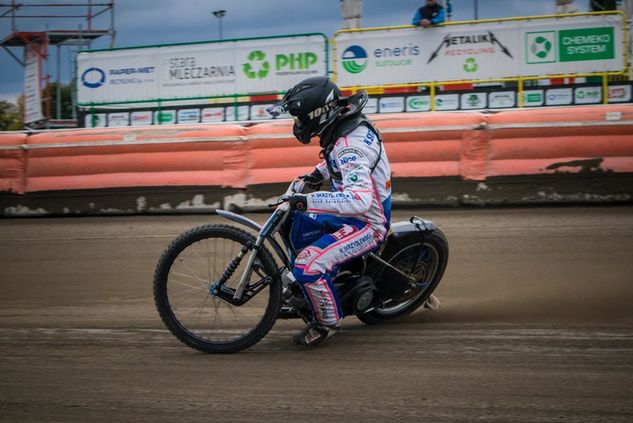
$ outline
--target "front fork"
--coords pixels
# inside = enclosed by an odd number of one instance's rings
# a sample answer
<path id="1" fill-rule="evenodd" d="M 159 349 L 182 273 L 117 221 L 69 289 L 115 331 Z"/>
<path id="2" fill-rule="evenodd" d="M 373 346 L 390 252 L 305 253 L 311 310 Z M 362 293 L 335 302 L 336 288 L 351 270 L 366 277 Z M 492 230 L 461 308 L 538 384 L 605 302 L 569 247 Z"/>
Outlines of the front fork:
<path id="1" fill-rule="evenodd" d="M 227 267 L 218 281 L 210 289 L 211 295 L 222 299 L 227 302 L 236 306 L 240 306 L 245 304 L 252 298 L 273 281 L 270 276 L 266 276 L 254 284 L 248 286 L 257 255 L 258 250 L 255 243 L 244 246 Z M 224 285 L 231 277 L 240 264 L 250 249 L 251 251 L 246 267 L 235 289 Z"/>
<path id="2" fill-rule="evenodd" d="M 211 294 L 219 297 L 235 305 L 242 305 L 251 298 L 272 281 L 270 276 L 265 278 L 249 290 L 248 295 L 244 294 L 246 288 L 252 275 L 254 263 L 266 237 L 276 229 L 282 221 L 286 214 L 286 209 L 279 207 L 264 225 L 259 233 L 255 243 L 249 243 L 243 246 L 241 250 L 229 264 L 217 282 L 211 287 Z M 247 255 L 250 249 L 250 254 L 246 266 L 238 283 L 234 290 L 224 286 L 239 266 L 244 257 Z"/>
<path id="3" fill-rule="evenodd" d="M 263 242 L 263 238 L 260 234 L 255 244 L 252 248 L 245 270 L 242 275 L 239 282 L 235 289 L 235 292 L 233 296 L 233 300 L 239 301 L 242 297 L 244 290 L 250 279 L 252 272 L 253 265 L 260 247 Z M 244 255 L 243 254 L 240 258 L 238 253 L 238 255 L 240 262 Z M 240 254 L 245 250 L 243 248 Z M 247 245 L 245 248 L 249 249 Z"/>
<path id="4" fill-rule="evenodd" d="M 217 282 L 211 287 L 210 291 L 211 295 L 218 297 L 233 305 L 240 306 L 244 304 L 272 282 L 272 278 L 268 276 L 251 286 L 248 291 L 245 291 L 253 271 L 253 268 L 259 248 L 257 242 L 254 244 L 250 243 L 244 246 L 236 256 L 229 264 Z M 235 289 L 229 288 L 224 285 L 231 277 L 250 249 L 250 255 L 246 267 Z"/>

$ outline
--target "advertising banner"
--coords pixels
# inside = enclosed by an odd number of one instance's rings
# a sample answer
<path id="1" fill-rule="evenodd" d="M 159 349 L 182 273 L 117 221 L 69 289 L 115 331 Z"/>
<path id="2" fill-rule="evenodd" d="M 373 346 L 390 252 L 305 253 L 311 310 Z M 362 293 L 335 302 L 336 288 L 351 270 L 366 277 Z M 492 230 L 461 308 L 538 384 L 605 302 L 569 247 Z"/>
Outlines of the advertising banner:
<path id="1" fill-rule="evenodd" d="M 224 120 L 224 107 L 213 107 L 209 108 L 203 108 L 202 111 L 201 121 L 204 123 L 220 122 Z"/>
<path id="2" fill-rule="evenodd" d="M 539 107 L 544 105 L 544 90 L 527 90 L 523 92 L 523 107 Z"/>
<path id="3" fill-rule="evenodd" d="M 105 127 L 107 122 L 105 113 L 93 113 L 85 115 L 84 127 L 88 128 Z"/>
<path id="4" fill-rule="evenodd" d="M 250 119 L 253 120 L 259 120 L 272 119 L 272 116 L 265 110 L 273 104 L 257 104 L 259 105 L 254 105 L 250 107 Z"/>
<path id="5" fill-rule="evenodd" d="M 602 87 L 596 86 L 589 87 L 581 87 L 575 88 L 574 93 L 574 104 L 597 104 L 602 102 Z"/>
<path id="6" fill-rule="evenodd" d="M 467 93 L 461 95 L 461 108 L 466 110 L 471 109 L 481 109 L 487 106 L 487 93 Z"/>
<path id="7" fill-rule="evenodd" d="M 176 110 L 162 110 L 154 112 L 154 124 L 160 125 L 163 124 L 172 124 L 176 123 Z"/>
<path id="8" fill-rule="evenodd" d="M 309 76 L 328 75 L 328 40 L 324 34 L 303 35 L 288 36 L 137 48 L 82 52 L 77 55 L 78 98 L 80 105 L 132 101 L 173 100 L 186 98 L 242 95 L 284 91 Z"/>
<path id="9" fill-rule="evenodd" d="M 200 123 L 200 109 L 182 109 L 177 111 L 177 120 L 179 124 L 192 123 Z"/>
<path id="10" fill-rule="evenodd" d="M 108 113 L 107 117 L 108 121 L 108 127 L 112 127 L 129 126 L 129 122 L 130 112 L 117 112 L 115 113 Z"/>
<path id="11" fill-rule="evenodd" d="M 236 106 L 229 106 L 225 108 L 225 113 L 226 121 L 243 121 L 248 120 L 249 116 L 249 106 L 247 105 Z M 236 114 L 236 107 L 237 109 L 237 117 Z"/>
<path id="12" fill-rule="evenodd" d="M 459 94 L 440 94 L 435 97 L 436 106 L 436 110 L 440 111 L 453 110 L 457 110 L 459 107 L 459 100 L 460 102 Z"/>
<path id="13" fill-rule="evenodd" d="M 489 93 L 488 98 L 489 108 L 508 108 L 515 107 L 516 103 L 516 93 L 513 91 L 501 91 L 499 92 L 493 92 Z"/>
<path id="14" fill-rule="evenodd" d="M 617 86 L 610 86 L 608 89 L 608 99 L 609 103 L 627 102 L 631 101 L 632 95 L 631 85 L 619 85 Z"/>
<path id="15" fill-rule="evenodd" d="M 379 99 L 379 113 L 397 113 L 405 111 L 405 101 L 404 97 L 384 97 Z"/>
<path id="16" fill-rule="evenodd" d="M 24 122 L 27 123 L 35 122 L 43 119 L 41 91 L 40 83 L 41 77 L 41 61 L 40 57 L 34 49 L 39 49 L 39 45 L 33 45 L 25 47 L 25 68 L 24 95 Z"/>
<path id="17" fill-rule="evenodd" d="M 429 95 L 425 95 L 423 96 L 411 96 L 407 98 L 406 107 L 406 112 L 414 112 L 431 111 L 431 100 Z"/>
<path id="18" fill-rule="evenodd" d="M 373 114 L 378 112 L 378 99 L 376 98 L 369 98 L 364 108 L 363 107 L 363 112 L 366 114 Z"/>
<path id="19" fill-rule="evenodd" d="M 572 104 L 573 99 L 572 88 L 557 88 L 553 89 L 548 89 L 546 92 L 546 105 L 567 105 Z"/>
<path id="20" fill-rule="evenodd" d="M 137 126 L 152 125 L 152 111 L 136 111 L 131 113 L 131 126 Z"/>
<path id="21" fill-rule="evenodd" d="M 340 32 L 335 35 L 336 53 L 334 57 L 338 84 L 346 87 L 458 80 L 482 80 L 526 76 L 621 71 L 626 68 L 623 38 L 623 21 L 621 15 L 587 15 L 583 16 L 476 23 L 465 25 L 450 25 L 434 28 L 405 28 L 350 32 Z"/>

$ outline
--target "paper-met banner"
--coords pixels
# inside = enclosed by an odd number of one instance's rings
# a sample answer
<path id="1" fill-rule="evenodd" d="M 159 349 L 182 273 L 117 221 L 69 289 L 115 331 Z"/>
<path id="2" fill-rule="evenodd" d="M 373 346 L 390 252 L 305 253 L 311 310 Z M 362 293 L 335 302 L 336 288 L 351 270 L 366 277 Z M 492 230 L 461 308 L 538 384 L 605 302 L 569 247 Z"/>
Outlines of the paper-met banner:
<path id="1" fill-rule="evenodd" d="M 231 96 L 284 91 L 298 82 L 311 76 L 327 75 L 327 38 L 321 34 L 244 40 L 87 52 L 81 52 L 78 56 L 77 75 L 78 100 L 81 104 L 180 99 L 198 97 Z"/>

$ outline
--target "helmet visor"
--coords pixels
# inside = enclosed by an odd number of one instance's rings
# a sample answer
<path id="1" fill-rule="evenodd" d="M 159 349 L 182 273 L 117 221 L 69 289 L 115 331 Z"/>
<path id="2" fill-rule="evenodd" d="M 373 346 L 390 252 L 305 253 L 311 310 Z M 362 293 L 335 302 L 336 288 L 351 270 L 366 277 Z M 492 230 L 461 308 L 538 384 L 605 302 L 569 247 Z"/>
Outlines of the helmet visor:
<path id="1" fill-rule="evenodd" d="M 275 118 L 285 113 L 287 113 L 287 104 L 285 101 L 281 101 L 267 108 L 266 107 L 267 114 L 268 113 Z"/>

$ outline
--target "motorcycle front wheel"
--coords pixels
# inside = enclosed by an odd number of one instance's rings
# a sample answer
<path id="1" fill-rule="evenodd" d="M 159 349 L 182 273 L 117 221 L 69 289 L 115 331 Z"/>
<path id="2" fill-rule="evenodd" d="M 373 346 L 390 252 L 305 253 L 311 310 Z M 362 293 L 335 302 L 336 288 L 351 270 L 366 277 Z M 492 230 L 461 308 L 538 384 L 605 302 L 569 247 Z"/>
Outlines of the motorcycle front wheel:
<path id="1" fill-rule="evenodd" d="M 268 251 L 262 247 L 257 254 L 244 296 L 247 300 L 241 305 L 231 303 L 226 295 L 218 295 L 220 288 L 229 293 L 234 290 L 244 271 L 250 254 L 250 249 L 228 280 L 222 285 L 217 283 L 231 262 L 246 245 L 254 245 L 255 239 L 251 234 L 229 225 L 204 225 L 190 230 L 177 237 L 163 253 L 156 267 L 154 278 L 154 298 L 156 307 L 163 322 L 175 337 L 190 347 L 206 353 L 233 353 L 249 348 L 263 338 L 273 326 L 280 307 L 281 297 L 281 286 L 274 261 Z"/>

